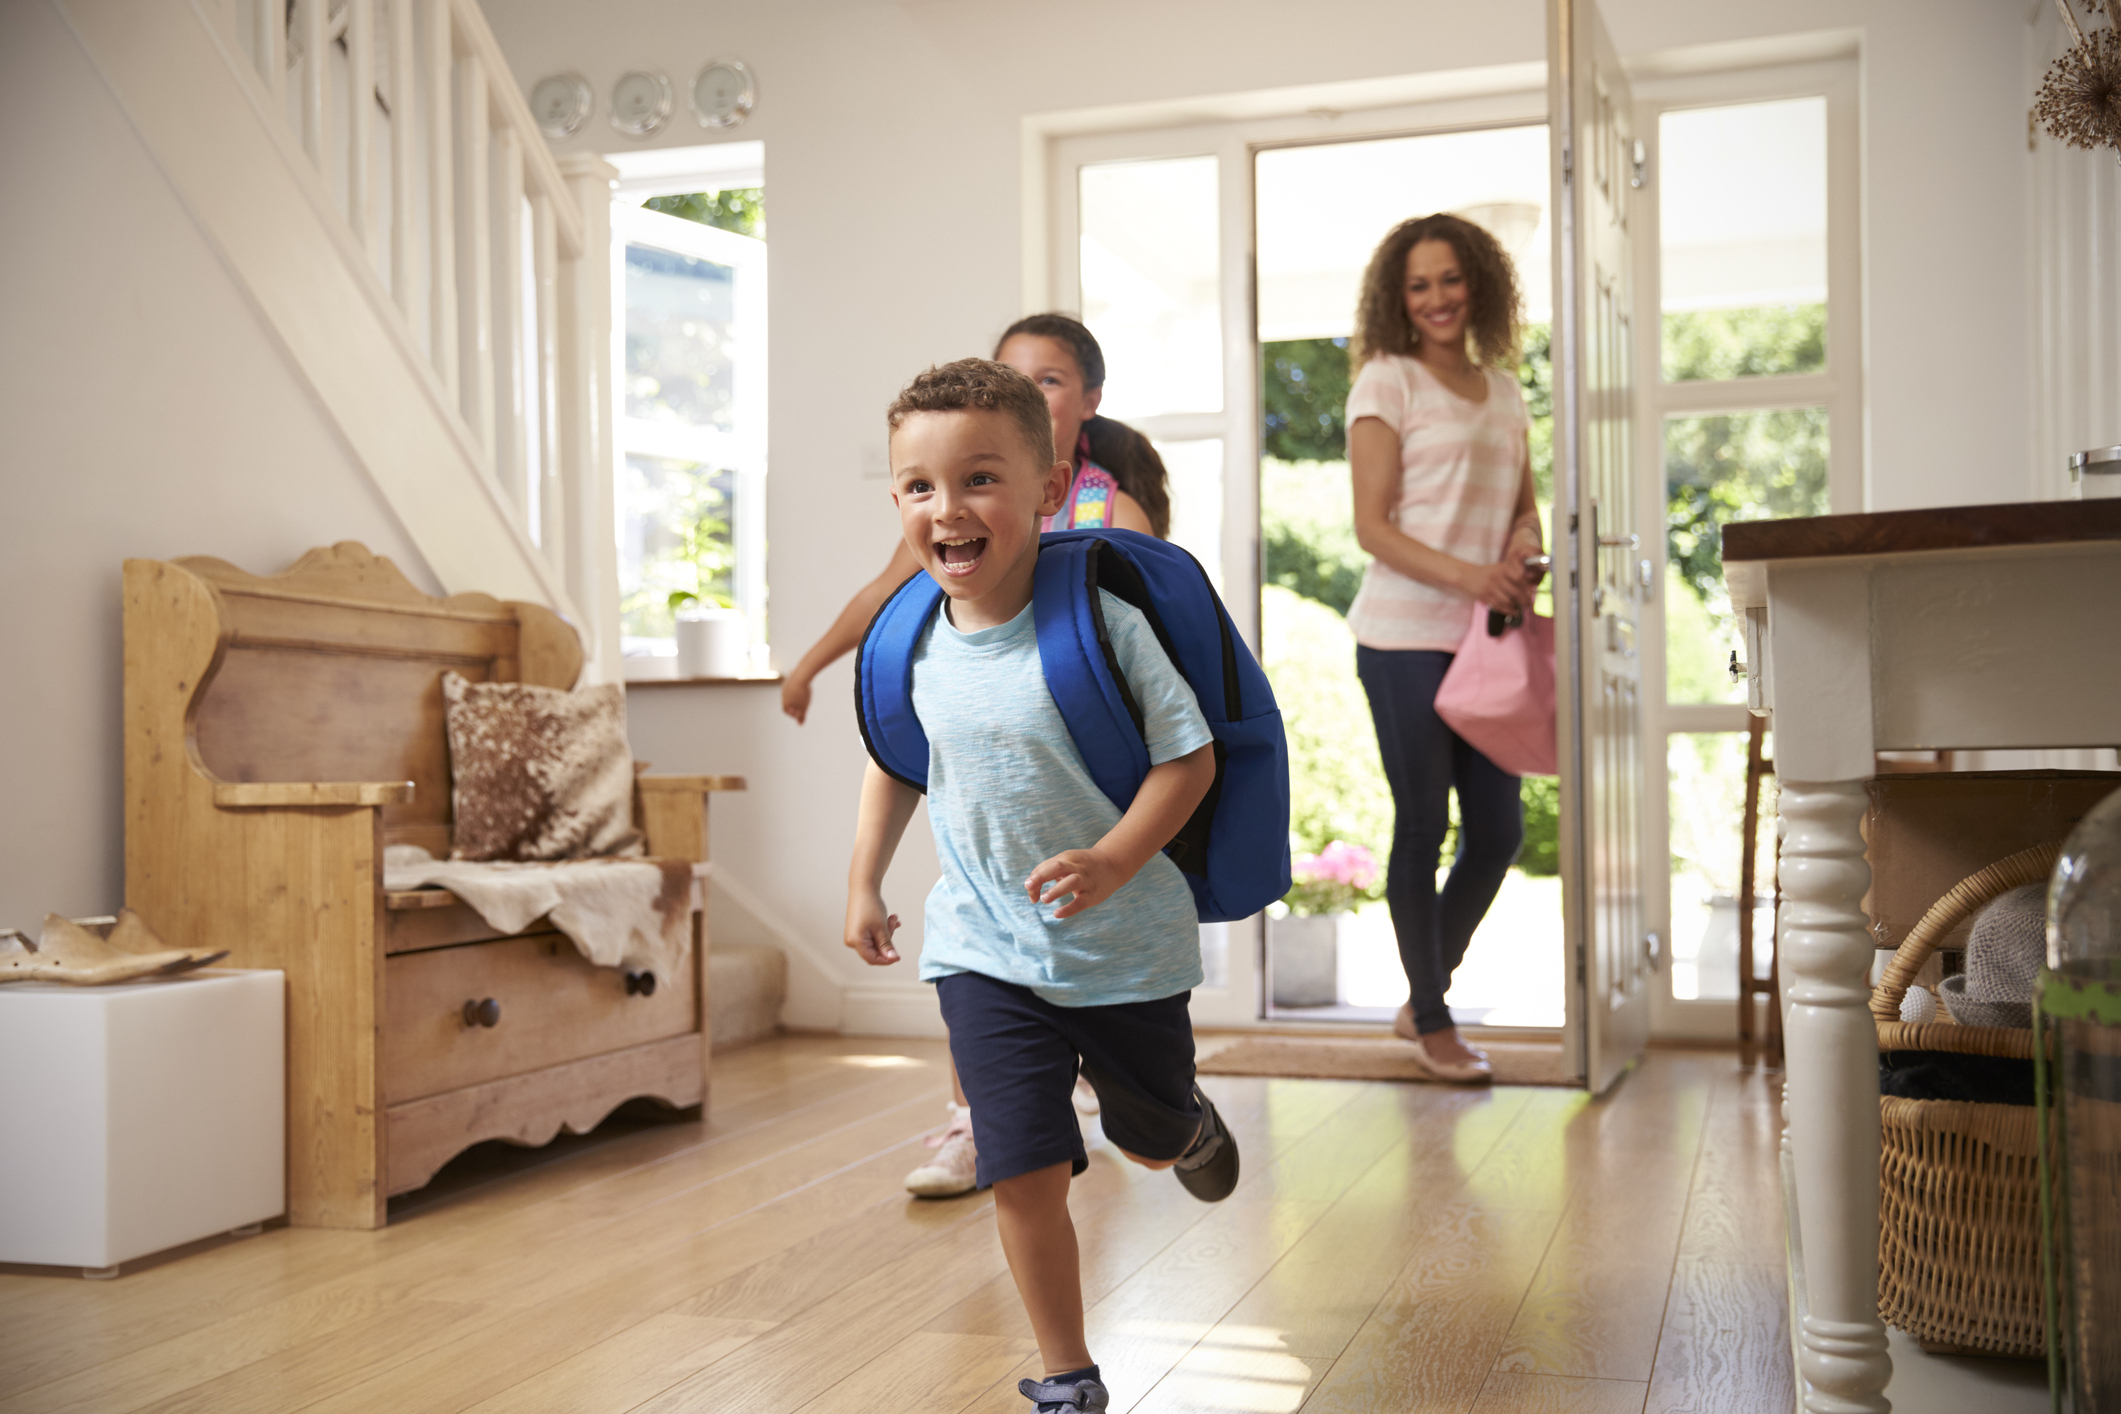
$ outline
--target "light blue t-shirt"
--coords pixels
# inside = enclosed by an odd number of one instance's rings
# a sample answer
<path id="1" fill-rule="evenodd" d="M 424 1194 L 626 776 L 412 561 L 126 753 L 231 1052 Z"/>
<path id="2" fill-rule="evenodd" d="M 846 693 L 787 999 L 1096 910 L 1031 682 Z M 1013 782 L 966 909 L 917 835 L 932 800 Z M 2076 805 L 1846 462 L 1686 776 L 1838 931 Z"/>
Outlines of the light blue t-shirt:
<path id="1" fill-rule="evenodd" d="M 1030 606 L 1005 625 L 967 633 L 951 625 L 941 607 L 914 646 L 911 701 L 929 741 L 928 807 L 943 874 L 927 899 L 920 969 L 922 981 L 968 971 L 1027 987 L 1056 1006 L 1099 1006 L 1159 999 L 1199 986 L 1202 978 L 1196 905 L 1178 866 L 1160 852 L 1113 896 L 1064 921 L 1052 917 L 1059 904 L 1034 905 L 1024 884 L 1039 863 L 1065 850 L 1091 847 L 1117 824 L 1122 813 L 1093 781 L 1045 682 Z M 1187 756 L 1213 739 L 1194 697 L 1139 610 L 1100 590 L 1109 639 L 1143 714 L 1151 765 Z"/>

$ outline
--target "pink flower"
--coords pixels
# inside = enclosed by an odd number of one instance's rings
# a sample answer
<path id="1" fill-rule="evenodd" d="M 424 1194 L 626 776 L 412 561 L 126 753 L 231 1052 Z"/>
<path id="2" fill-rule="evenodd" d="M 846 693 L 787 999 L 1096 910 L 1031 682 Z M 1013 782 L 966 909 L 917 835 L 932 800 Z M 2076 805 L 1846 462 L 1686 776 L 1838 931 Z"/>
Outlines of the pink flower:
<path id="1" fill-rule="evenodd" d="M 1298 882 L 1333 883 L 1364 891 L 1373 885 L 1379 872 L 1375 856 L 1365 847 L 1337 841 L 1330 842 L 1320 854 L 1300 856 L 1292 862 L 1292 873 Z"/>

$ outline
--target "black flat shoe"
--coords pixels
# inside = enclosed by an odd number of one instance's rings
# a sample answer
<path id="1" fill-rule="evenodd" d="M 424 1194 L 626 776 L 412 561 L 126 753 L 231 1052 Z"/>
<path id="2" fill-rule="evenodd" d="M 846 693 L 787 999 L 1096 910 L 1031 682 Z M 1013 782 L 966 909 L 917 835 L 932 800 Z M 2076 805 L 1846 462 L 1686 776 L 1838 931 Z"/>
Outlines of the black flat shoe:
<path id="1" fill-rule="evenodd" d="M 1174 1165 L 1179 1180 L 1189 1193 L 1205 1202 L 1222 1202 L 1234 1189 L 1239 1181 L 1240 1161 L 1235 1138 L 1224 1125 L 1211 1100 L 1196 1085 L 1193 1091 L 1203 1110 L 1202 1128 L 1194 1143 Z"/>

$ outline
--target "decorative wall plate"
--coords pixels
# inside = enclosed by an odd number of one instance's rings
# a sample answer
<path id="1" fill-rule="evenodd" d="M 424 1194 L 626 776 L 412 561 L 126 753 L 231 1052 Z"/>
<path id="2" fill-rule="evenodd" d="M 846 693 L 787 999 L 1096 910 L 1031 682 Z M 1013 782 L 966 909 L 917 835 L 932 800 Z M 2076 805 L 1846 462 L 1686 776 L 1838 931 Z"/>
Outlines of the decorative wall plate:
<path id="1" fill-rule="evenodd" d="M 571 137 L 581 130 L 593 108 L 593 91 L 587 79 L 577 73 L 565 72 L 544 77 L 532 89 L 529 102 L 532 113 L 542 132 L 549 138 L 557 140 Z"/>
<path id="2" fill-rule="evenodd" d="M 620 132 L 634 138 L 647 138 L 663 128 L 670 117 L 674 100 L 672 85 L 668 77 L 660 71 L 633 71 L 624 75 L 614 84 L 611 95 L 610 123 Z"/>
<path id="3" fill-rule="evenodd" d="M 741 59 L 717 58 L 705 65 L 693 81 L 690 96 L 692 109 L 699 123 L 706 128 L 726 128 L 742 123 L 756 104 L 756 83 L 748 67 Z"/>

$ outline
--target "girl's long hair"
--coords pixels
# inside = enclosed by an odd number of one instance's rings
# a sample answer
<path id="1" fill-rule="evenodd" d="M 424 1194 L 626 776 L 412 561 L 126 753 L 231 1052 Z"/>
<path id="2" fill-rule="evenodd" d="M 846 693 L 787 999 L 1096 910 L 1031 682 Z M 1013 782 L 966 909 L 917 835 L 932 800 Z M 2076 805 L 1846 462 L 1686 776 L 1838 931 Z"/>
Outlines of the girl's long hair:
<path id="1" fill-rule="evenodd" d="M 1421 241 L 1443 241 L 1452 247 L 1468 285 L 1468 356 L 1478 365 L 1511 369 L 1518 355 L 1521 294 L 1513 263 L 1494 236 L 1479 225 L 1445 212 L 1403 221 L 1386 235 L 1374 252 L 1362 282 L 1355 333 L 1349 347 L 1351 365 L 1358 374 L 1368 359 L 1384 354 L 1412 355 L 1420 337 L 1407 313 L 1405 295 L 1407 257 Z"/>
<path id="2" fill-rule="evenodd" d="M 1122 491 L 1142 506 L 1157 537 L 1168 538 L 1170 530 L 1170 500 L 1167 470 L 1149 438 L 1123 423 L 1095 414 L 1082 424 L 1090 459 L 1111 473 Z M 1055 311 L 1028 316 L 1013 323 L 998 340 L 993 354 L 997 359 L 1009 339 L 1021 334 L 1055 339 L 1068 347 L 1077 362 L 1086 391 L 1102 388 L 1106 377 L 1102 351 L 1092 333 L 1077 319 Z M 1063 448 L 1062 453 L 1072 458 L 1075 448 Z"/>

